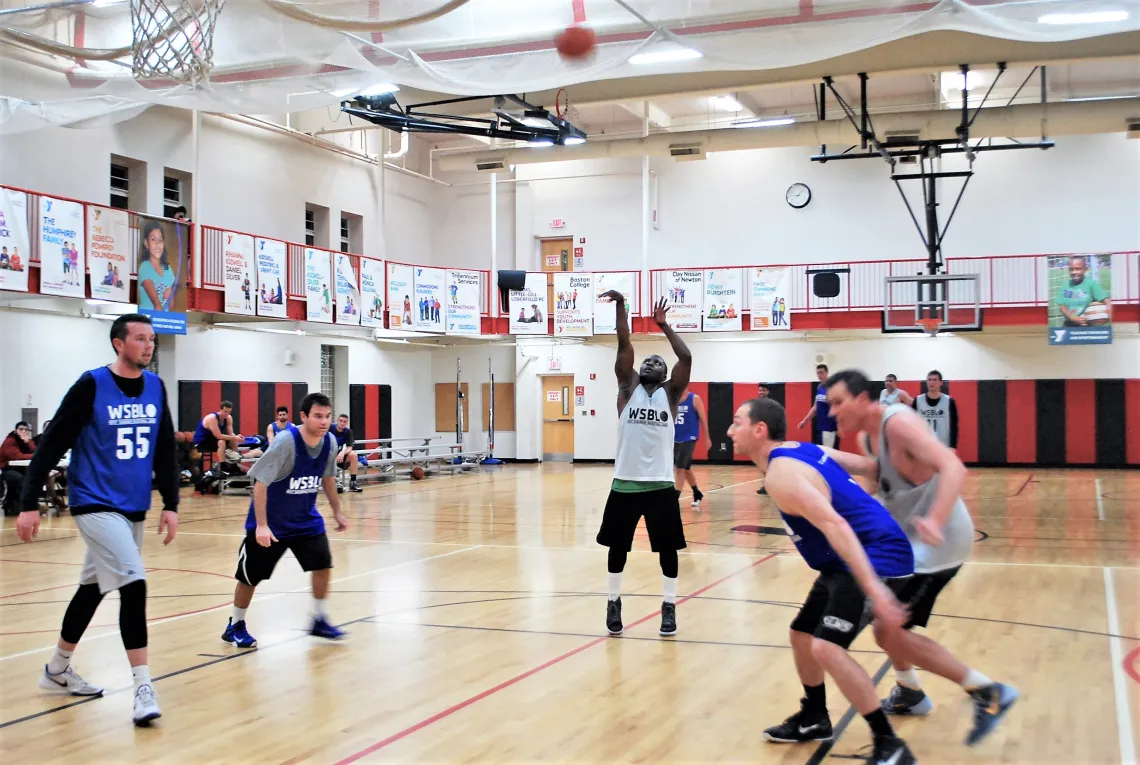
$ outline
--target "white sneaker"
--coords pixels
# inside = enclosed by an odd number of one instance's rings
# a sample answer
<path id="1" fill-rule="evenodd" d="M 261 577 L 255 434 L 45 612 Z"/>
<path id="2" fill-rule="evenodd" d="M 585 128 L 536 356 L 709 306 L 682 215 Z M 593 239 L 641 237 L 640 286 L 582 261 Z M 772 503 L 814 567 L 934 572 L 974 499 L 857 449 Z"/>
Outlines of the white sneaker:
<path id="1" fill-rule="evenodd" d="M 691 507 L 696 510 L 700 510 L 702 499 L 693 499 L 691 503 Z"/>
<path id="2" fill-rule="evenodd" d="M 38 686 L 45 690 L 68 693 L 73 696 L 87 697 L 94 696 L 100 696 L 104 693 L 103 688 L 91 684 L 86 681 L 69 665 L 63 672 L 51 675 L 46 664 Z"/>
<path id="3" fill-rule="evenodd" d="M 162 714 L 158 706 L 155 692 L 150 684 L 142 684 L 136 689 L 134 703 L 133 720 L 135 725 L 141 727 L 147 727 L 152 720 L 159 718 Z"/>

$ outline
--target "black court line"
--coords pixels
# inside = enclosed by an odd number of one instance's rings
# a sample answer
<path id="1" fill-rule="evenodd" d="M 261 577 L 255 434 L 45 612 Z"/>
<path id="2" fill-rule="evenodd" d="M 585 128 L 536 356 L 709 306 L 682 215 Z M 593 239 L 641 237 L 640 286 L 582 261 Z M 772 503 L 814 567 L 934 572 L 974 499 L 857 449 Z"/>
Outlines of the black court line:
<path id="1" fill-rule="evenodd" d="M 847 710 L 834 730 L 832 739 L 821 743 L 804 765 L 820 765 L 824 760 L 857 714 L 856 709 L 851 705 Z M 891 661 L 887 658 L 872 678 L 873 685 L 877 686 L 886 674 L 891 665 Z"/>

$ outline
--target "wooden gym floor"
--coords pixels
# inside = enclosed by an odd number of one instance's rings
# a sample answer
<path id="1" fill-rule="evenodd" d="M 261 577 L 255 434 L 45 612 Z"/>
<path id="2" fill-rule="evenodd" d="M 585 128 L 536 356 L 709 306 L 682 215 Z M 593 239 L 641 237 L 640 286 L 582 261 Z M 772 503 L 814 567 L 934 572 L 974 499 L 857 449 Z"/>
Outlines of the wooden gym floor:
<path id="1" fill-rule="evenodd" d="M 813 577 L 785 539 L 770 502 L 756 495 L 757 473 L 745 466 L 696 468 L 708 498 L 701 513 L 683 507 L 690 547 L 681 558 L 678 636 L 657 637 L 661 579 L 655 555 L 631 554 L 623 594 L 626 636 L 604 638 L 605 552 L 593 542 L 613 467 L 546 464 L 379 486 L 343 498 L 354 527 L 334 539 L 333 619 L 352 633 L 344 643 L 330 644 L 307 637 L 308 581 L 288 554 L 255 599 L 248 618 L 260 648 L 241 652 L 219 640 L 229 613 L 236 554 L 248 499 L 186 497 L 178 540 L 165 549 L 151 532 L 144 553 L 149 566 L 151 667 L 165 717 L 151 730 L 131 726 L 131 676 L 117 633 L 117 603 L 104 602 L 74 659 L 79 672 L 108 689 L 103 699 L 81 700 L 47 695 L 36 688 L 78 573 L 83 547 L 68 516 L 46 522 L 35 545 L 20 544 L 7 518 L 0 541 L 0 747 L 4 762 L 340 763 L 362 761 L 839 763 L 866 749 L 869 733 L 829 681 L 829 705 L 838 736 L 833 749 L 768 744 L 760 731 L 796 710 L 800 692 L 787 642 L 787 625 Z M 993 736 L 973 750 L 962 746 L 971 711 L 958 688 L 938 678 L 922 675 L 936 706 L 931 717 L 897 722 L 922 763 L 1133 763 L 1140 722 L 1140 472 L 981 470 L 971 473 L 967 498 L 980 532 L 975 557 L 941 597 L 929 633 L 988 675 L 1017 684 L 1024 696 Z M 891 679 L 884 657 L 864 634 L 855 645 L 859 659 L 887 691 Z"/>

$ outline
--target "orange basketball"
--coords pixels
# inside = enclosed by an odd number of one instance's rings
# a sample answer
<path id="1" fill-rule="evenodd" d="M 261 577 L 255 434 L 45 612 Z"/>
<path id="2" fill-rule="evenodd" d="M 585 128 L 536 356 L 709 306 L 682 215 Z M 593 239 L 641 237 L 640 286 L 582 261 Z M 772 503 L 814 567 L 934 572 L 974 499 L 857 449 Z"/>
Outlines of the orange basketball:
<path id="1" fill-rule="evenodd" d="M 576 60 L 584 58 L 593 52 L 597 44 L 596 34 L 591 28 L 577 25 L 569 26 L 555 38 L 555 46 L 561 56 L 565 59 Z"/>
<path id="2" fill-rule="evenodd" d="M 417 465 L 412 468 L 411 475 L 414 480 L 420 480 L 425 476 L 424 470 L 422 466 Z"/>

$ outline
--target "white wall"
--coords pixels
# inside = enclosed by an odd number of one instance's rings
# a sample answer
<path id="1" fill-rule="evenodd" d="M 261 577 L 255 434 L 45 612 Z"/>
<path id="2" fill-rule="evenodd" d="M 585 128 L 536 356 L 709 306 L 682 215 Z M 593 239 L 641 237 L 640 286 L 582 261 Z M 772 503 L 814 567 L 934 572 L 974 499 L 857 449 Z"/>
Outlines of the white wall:
<path id="1" fill-rule="evenodd" d="M 469 429 L 464 434 L 464 448 L 468 450 L 482 450 L 487 448 L 487 434 L 483 426 L 483 409 L 490 403 L 483 400 L 482 385 L 489 382 L 488 362 L 493 360 L 496 385 L 514 382 L 515 348 L 502 345 L 466 345 L 449 348 L 441 348 L 432 351 L 431 415 L 434 423 L 434 385 L 440 383 L 454 385 L 456 378 L 456 359 L 460 361 L 460 380 L 468 384 L 468 405 Z M 495 456 L 499 458 L 514 458 L 516 454 L 516 432 L 496 429 Z M 436 432 L 437 436 L 454 442 L 454 432 Z"/>

